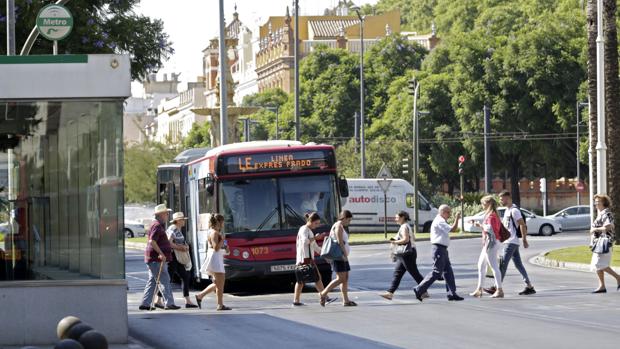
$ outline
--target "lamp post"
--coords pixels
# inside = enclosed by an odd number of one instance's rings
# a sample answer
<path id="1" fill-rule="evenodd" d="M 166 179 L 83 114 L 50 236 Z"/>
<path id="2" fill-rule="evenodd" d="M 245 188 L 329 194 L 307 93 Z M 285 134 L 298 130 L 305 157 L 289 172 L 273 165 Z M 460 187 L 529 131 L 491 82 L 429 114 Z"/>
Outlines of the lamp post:
<path id="1" fill-rule="evenodd" d="M 300 142 L 301 130 L 300 114 L 299 105 L 299 20 L 298 16 L 299 8 L 299 0 L 294 0 L 294 16 L 295 20 L 294 37 L 294 68 L 295 72 L 294 77 L 294 85 L 295 89 L 294 96 L 295 130 L 295 140 Z"/>
<path id="2" fill-rule="evenodd" d="M 418 130 L 418 118 L 417 101 L 420 84 L 414 78 L 409 81 L 409 92 L 413 97 L 413 112 L 412 131 L 413 145 L 412 143 L 413 151 L 413 176 L 412 176 L 414 196 L 414 213 L 413 224 L 414 234 L 418 234 L 418 226 L 419 214 L 418 209 L 419 205 L 418 192 L 418 177 L 419 167 Z"/>
<path id="3" fill-rule="evenodd" d="M 580 163 L 579 159 L 580 151 L 580 108 L 589 106 L 589 103 L 581 102 L 577 101 L 576 108 L 576 166 L 576 174 L 578 185 L 581 183 L 580 172 Z M 577 205 L 581 205 L 581 194 L 580 190 L 576 188 L 577 190 Z"/>
<path id="4" fill-rule="evenodd" d="M 227 103 L 226 68 L 228 64 L 226 52 L 225 31 L 224 6 L 223 0 L 219 0 L 219 71 L 220 95 L 220 145 L 224 145 L 227 144 L 227 134 L 228 128 L 227 121 Z"/>
<path id="5" fill-rule="evenodd" d="M 604 52 L 605 48 L 603 28 L 603 0 L 597 0 L 597 35 L 596 42 L 597 64 L 597 139 L 596 149 L 597 153 L 596 159 L 597 185 L 597 193 L 606 194 L 607 190 L 607 168 L 606 164 L 607 160 L 606 151 L 606 127 L 605 104 L 604 58 Z"/>
<path id="6" fill-rule="evenodd" d="M 364 22 L 365 16 L 362 16 L 360 12 L 360 8 L 356 6 L 352 8 L 356 13 L 360 21 L 360 124 L 360 146 L 361 168 L 361 178 L 365 178 L 366 176 L 365 142 L 365 133 L 364 92 L 364 67 L 363 63 L 364 47 Z"/>
<path id="7" fill-rule="evenodd" d="M 7 49 L 7 56 L 15 55 L 15 0 L 7 0 L 6 5 L 7 14 L 6 15 Z"/>

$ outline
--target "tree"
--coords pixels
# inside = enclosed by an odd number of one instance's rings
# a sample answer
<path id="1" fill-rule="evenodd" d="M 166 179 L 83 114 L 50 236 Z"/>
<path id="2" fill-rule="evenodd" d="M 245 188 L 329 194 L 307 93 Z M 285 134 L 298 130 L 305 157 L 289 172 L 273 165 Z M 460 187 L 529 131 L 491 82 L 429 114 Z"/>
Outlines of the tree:
<path id="1" fill-rule="evenodd" d="M 304 58 L 300 65 L 300 114 L 302 118 L 303 126 L 302 136 L 307 140 L 332 141 L 353 137 L 354 123 L 354 113 L 359 110 L 359 64 L 357 56 L 342 49 L 332 49 L 325 46 L 317 46 L 314 51 Z M 285 120 L 292 117 L 291 100 L 283 109 Z"/>
<path id="2" fill-rule="evenodd" d="M 143 143 L 129 147 L 125 146 L 124 153 L 124 187 L 125 201 L 137 203 L 152 202 L 156 202 L 156 180 L 157 166 L 161 164 L 171 162 L 180 150 L 177 146 L 148 141 Z"/>
<path id="3" fill-rule="evenodd" d="M 163 62 L 173 54 L 174 50 L 168 36 L 164 31 L 162 20 L 153 20 L 148 17 L 140 15 L 134 13 L 134 9 L 140 0 L 73 0 L 65 6 L 73 13 L 74 25 L 72 33 L 66 38 L 58 42 L 60 54 L 108 54 L 112 53 L 129 54 L 131 58 L 131 73 L 133 79 L 139 80 L 162 67 Z M 44 6 L 54 1 L 32 0 L 16 0 L 16 49 L 18 54 L 35 24 L 38 11 Z M 39 36 L 29 54 L 52 54 L 52 42 Z M 6 38 L 6 7 L 2 6 L 0 10 L 0 37 Z M 6 45 L 0 45 L 0 55 L 6 55 Z"/>
<path id="4" fill-rule="evenodd" d="M 192 148 L 210 147 L 211 143 L 209 130 L 210 130 L 210 122 L 198 123 L 197 122 L 193 124 L 191 129 L 187 136 L 183 140 L 183 146 L 185 149 Z"/>
<path id="5" fill-rule="evenodd" d="M 285 93 L 281 88 L 274 88 L 265 90 L 255 94 L 245 96 L 242 102 L 242 106 L 255 106 L 265 108 L 253 114 L 246 116 L 259 123 L 251 127 L 251 134 L 252 140 L 264 140 L 277 138 L 282 139 L 281 134 L 281 129 L 287 129 L 288 124 L 280 117 L 282 113 L 282 106 L 293 96 Z"/>
<path id="6" fill-rule="evenodd" d="M 617 24 L 616 20 L 617 7 L 616 0 L 603 0 L 604 22 L 604 31 L 606 39 L 605 48 L 605 110 L 607 125 L 606 129 L 607 133 L 606 137 L 608 146 L 607 160 L 608 168 L 608 192 L 612 202 L 611 209 L 615 217 L 620 217 L 620 178 L 620 142 L 617 135 L 620 128 L 620 111 L 618 106 L 620 82 L 618 75 L 618 53 Z M 620 243 L 620 234 L 616 233 L 616 244 Z M 616 227 L 616 232 L 620 231 Z"/>
<path id="7" fill-rule="evenodd" d="M 393 34 L 381 40 L 370 48 L 364 55 L 365 83 L 368 92 L 367 97 L 368 118 L 371 122 L 377 118 L 382 118 L 389 98 L 387 87 L 398 77 L 403 76 L 408 70 L 415 69 L 420 69 L 422 61 L 428 52 L 425 48 L 415 43 L 410 42 L 404 37 L 398 34 Z"/>

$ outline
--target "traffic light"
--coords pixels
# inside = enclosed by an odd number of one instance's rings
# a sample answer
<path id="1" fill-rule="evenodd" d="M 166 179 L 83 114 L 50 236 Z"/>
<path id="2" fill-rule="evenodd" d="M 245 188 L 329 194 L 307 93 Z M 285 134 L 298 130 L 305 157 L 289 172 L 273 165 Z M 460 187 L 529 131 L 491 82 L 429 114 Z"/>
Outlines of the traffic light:
<path id="1" fill-rule="evenodd" d="M 465 157 L 466 156 L 460 155 L 458 159 L 459 163 L 458 167 L 458 171 L 459 175 L 463 175 L 464 173 L 464 167 Z"/>
<path id="2" fill-rule="evenodd" d="M 408 81 L 409 90 L 409 94 L 412 95 L 416 94 L 415 93 L 416 81 L 415 79 L 412 79 Z"/>
<path id="3" fill-rule="evenodd" d="M 402 172 L 405 175 L 414 173 L 413 172 L 412 165 L 410 160 L 409 158 L 405 158 L 401 160 Z"/>

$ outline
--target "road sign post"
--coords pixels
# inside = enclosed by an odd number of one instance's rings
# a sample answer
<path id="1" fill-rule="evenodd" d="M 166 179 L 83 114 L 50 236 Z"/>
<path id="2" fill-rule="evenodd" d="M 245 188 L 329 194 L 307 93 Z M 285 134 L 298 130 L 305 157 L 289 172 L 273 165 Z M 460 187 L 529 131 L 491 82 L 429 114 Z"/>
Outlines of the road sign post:
<path id="1" fill-rule="evenodd" d="M 377 175 L 378 180 L 376 181 L 384 193 L 384 236 L 387 240 L 387 192 L 392 182 L 393 181 L 387 178 L 393 178 L 387 166 L 384 162 L 381 168 Z"/>
<path id="2" fill-rule="evenodd" d="M 73 18 L 71 12 L 65 7 L 61 5 L 51 4 L 43 7 L 39 12 L 36 19 L 36 23 L 37 29 L 42 36 L 49 40 L 53 41 L 53 54 L 58 55 L 58 46 L 57 41 L 66 38 L 72 30 L 73 24 Z"/>
<path id="3" fill-rule="evenodd" d="M 460 190 L 461 212 L 461 228 L 460 232 L 463 233 L 464 231 L 464 177 L 464 168 L 465 156 L 461 155 L 458 159 L 459 162 L 458 169 L 460 180 Z"/>
<path id="4" fill-rule="evenodd" d="M 542 197 L 543 212 L 543 216 L 546 216 L 547 214 L 547 187 L 546 178 L 541 178 L 540 181 L 540 190 Z"/>

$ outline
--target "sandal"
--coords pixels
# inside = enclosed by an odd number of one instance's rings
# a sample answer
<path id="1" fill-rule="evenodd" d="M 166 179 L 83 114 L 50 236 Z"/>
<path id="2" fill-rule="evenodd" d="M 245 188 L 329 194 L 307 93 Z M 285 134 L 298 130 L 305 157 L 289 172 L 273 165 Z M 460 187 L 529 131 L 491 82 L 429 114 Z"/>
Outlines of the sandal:
<path id="1" fill-rule="evenodd" d="M 320 304 L 323 308 L 325 305 L 327 300 L 327 296 L 321 295 L 320 298 Z"/>
<path id="2" fill-rule="evenodd" d="M 219 305 L 221 306 L 218 306 L 216 310 L 219 311 L 224 311 L 231 310 L 233 309 L 224 305 Z"/>
<path id="3" fill-rule="evenodd" d="M 201 309 L 201 307 L 202 299 L 198 298 L 197 294 L 196 296 L 195 294 L 195 299 L 198 307 Z"/>
<path id="4" fill-rule="evenodd" d="M 343 305 L 343 306 L 348 307 L 353 306 L 357 306 L 357 303 L 356 303 L 352 301 L 347 301 L 349 302 L 345 302 Z"/>

